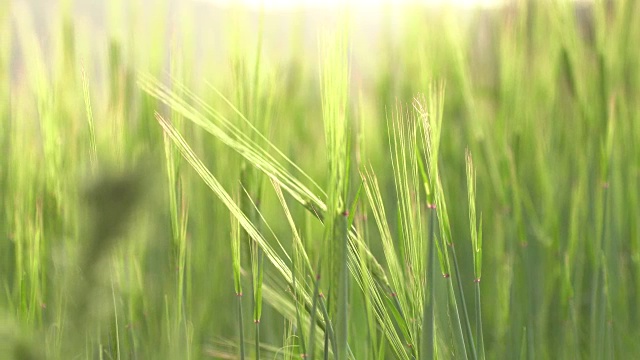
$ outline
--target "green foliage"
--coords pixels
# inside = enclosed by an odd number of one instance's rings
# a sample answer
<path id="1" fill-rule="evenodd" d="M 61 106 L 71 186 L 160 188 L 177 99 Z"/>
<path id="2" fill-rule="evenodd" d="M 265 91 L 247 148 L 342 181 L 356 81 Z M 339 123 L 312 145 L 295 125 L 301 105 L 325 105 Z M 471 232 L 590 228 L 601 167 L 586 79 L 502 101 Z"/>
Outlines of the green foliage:
<path id="1" fill-rule="evenodd" d="M 407 7 L 381 13 L 380 33 L 359 32 L 360 13 L 347 11 L 335 25 L 326 20 L 309 46 L 302 24 L 305 17 L 294 13 L 291 39 L 273 31 L 289 25 L 265 9 L 253 15 L 238 7 L 228 11 L 233 22 L 201 27 L 187 3 L 174 8 L 164 4 L 149 11 L 124 2 L 110 2 L 105 32 L 92 33 L 67 1 L 42 24 L 24 3 L 4 2 L 0 6 L 0 322 L 0 357 L 11 359 L 198 359 L 202 358 L 335 359 L 476 359 L 637 358 L 640 354 L 637 299 L 640 295 L 640 113 L 640 59 L 635 49 L 640 40 L 640 5 L 633 0 L 573 4 L 565 1 L 515 2 L 495 10 Z"/>

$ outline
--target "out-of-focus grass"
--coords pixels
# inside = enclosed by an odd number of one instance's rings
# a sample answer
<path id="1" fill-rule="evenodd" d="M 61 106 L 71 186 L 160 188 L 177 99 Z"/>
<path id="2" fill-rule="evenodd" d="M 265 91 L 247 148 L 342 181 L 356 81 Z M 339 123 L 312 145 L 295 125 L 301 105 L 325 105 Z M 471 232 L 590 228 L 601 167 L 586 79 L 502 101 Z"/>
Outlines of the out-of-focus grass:
<path id="1" fill-rule="evenodd" d="M 269 14 L 253 17 L 237 8 L 218 44 L 195 44 L 197 27 L 186 8 L 159 6 L 149 12 L 115 1 L 108 6 L 105 34 L 96 35 L 65 6 L 51 16 L 51 36 L 46 42 L 26 7 L 17 2 L 2 2 L 0 13 L 0 352 L 15 359 L 70 358 L 301 358 L 411 359 L 416 358 L 633 358 L 640 355 L 637 302 L 640 288 L 640 146 L 640 61 L 635 44 L 640 43 L 640 8 L 635 1 L 597 2 L 577 12 L 569 2 L 529 2 L 463 16 L 456 10 L 409 7 L 383 17 L 375 54 L 345 27 L 325 32 L 309 47 L 299 17 L 292 15 L 293 34 L 276 58 Z M 362 15 L 349 13 L 353 24 Z"/>

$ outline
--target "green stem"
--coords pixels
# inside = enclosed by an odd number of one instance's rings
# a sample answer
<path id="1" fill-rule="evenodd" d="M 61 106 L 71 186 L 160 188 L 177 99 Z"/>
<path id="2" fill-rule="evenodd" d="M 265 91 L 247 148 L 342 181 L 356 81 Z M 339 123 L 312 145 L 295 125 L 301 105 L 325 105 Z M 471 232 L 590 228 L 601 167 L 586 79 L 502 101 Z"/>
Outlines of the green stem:
<path id="1" fill-rule="evenodd" d="M 471 350 L 472 359 L 476 360 L 478 358 L 477 356 L 476 349 L 473 338 L 470 321 L 467 308 L 462 285 L 455 248 L 454 244 L 451 242 L 450 247 L 451 251 L 453 260 L 456 282 L 458 289 L 463 311 L 465 327 L 466 335 L 469 346 Z"/>
<path id="2" fill-rule="evenodd" d="M 309 342 L 309 353 L 307 354 L 311 360 L 313 360 L 315 353 L 315 347 L 316 343 L 315 339 L 317 311 L 319 296 L 320 269 L 321 259 L 318 266 L 318 274 L 315 279 L 314 284 L 314 290 L 311 310 L 310 315 L 310 319 Z M 325 331 L 326 331 L 326 326 L 324 327 Z"/>
<path id="3" fill-rule="evenodd" d="M 476 328 L 477 344 L 477 348 L 476 352 L 479 359 L 484 360 L 485 358 L 485 354 L 483 334 L 482 323 L 482 313 L 481 298 L 480 279 L 476 279 L 475 284 L 476 310 Z"/>
<path id="4" fill-rule="evenodd" d="M 334 329 L 325 305 L 324 297 L 320 295 L 319 298 L 319 302 L 321 310 L 325 319 L 325 332 L 326 336 L 325 345 L 325 357 L 328 356 L 328 351 L 327 344 L 331 344 L 331 349 L 336 356 L 338 353 L 337 344 Z"/>
<path id="5" fill-rule="evenodd" d="M 242 294 L 240 293 L 241 294 L 236 294 L 237 302 L 238 319 L 239 327 L 240 356 L 240 360 L 244 360 L 245 358 L 245 350 L 244 331 L 243 322 L 244 324 L 243 315 L 242 298 Z"/>
<path id="6" fill-rule="evenodd" d="M 255 323 L 255 359 L 258 360 L 260 359 L 260 320 L 256 320 Z"/>
<path id="7" fill-rule="evenodd" d="M 444 277 L 447 282 L 448 295 L 450 307 L 453 311 L 454 317 L 454 321 L 455 331 L 457 336 L 454 336 L 455 338 L 457 349 L 462 354 L 464 359 L 468 359 L 468 355 L 461 323 L 460 316 L 456 299 L 455 292 L 451 279 L 451 275 Z"/>
<path id="8" fill-rule="evenodd" d="M 435 258 L 435 223 L 436 213 L 435 209 L 431 209 L 429 219 L 429 239 L 427 256 L 428 260 L 427 267 L 428 271 L 425 275 L 425 280 L 427 283 L 427 291 L 423 306 L 422 340 L 422 344 L 420 348 L 420 358 L 423 360 L 434 359 L 435 353 L 434 343 L 435 333 L 435 314 L 434 310 L 435 292 L 434 288 L 436 275 Z"/>

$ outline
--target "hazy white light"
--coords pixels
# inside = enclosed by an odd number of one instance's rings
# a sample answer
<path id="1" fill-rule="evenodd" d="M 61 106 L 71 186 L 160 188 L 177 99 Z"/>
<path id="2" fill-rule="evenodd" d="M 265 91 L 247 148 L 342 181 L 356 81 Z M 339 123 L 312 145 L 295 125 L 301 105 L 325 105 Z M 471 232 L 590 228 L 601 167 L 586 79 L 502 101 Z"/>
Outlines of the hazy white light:
<path id="1" fill-rule="evenodd" d="M 206 2 L 225 6 L 240 5 L 252 8 L 261 8 L 263 5 L 265 10 L 283 10 L 301 8 L 325 8 L 338 7 L 346 5 L 361 7 L 376 7 L 384 5 L 400 5 L 413 4 L 436 5 L 450 5 L 464 7 L 491 7 L 504 3 L 504 0 L 194 0 L 201 2 Z"/>

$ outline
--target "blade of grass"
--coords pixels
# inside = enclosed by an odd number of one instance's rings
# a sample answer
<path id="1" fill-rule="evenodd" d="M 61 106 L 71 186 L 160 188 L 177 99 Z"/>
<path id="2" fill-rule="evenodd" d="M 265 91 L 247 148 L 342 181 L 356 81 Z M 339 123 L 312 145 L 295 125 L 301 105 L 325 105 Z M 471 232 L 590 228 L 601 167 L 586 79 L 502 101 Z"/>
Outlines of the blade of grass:
<path id="1" fill-rule="evenodd" d="M 240 249 L 241 245 L 240 236 L 240 226 L 238 221 L 232 217 L 231 235 L 232 239 L 232 261 L 234 281 L 234 287 L 236 298 L 238 322 L 239 342 L 240 360 L 244 360 L 245 358 L 244 321 L 243 316 L 242 295 L 243 297 L 241 278 L 241 253 Z"/>

